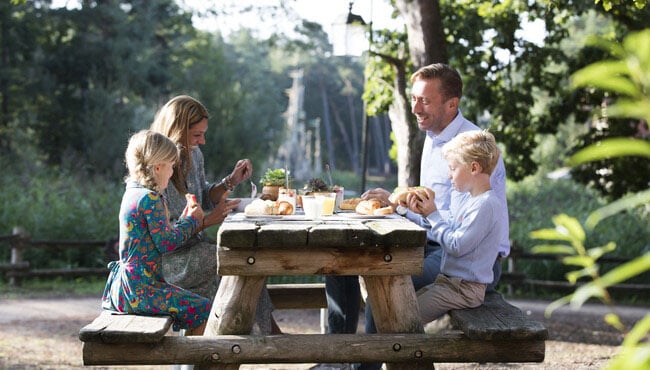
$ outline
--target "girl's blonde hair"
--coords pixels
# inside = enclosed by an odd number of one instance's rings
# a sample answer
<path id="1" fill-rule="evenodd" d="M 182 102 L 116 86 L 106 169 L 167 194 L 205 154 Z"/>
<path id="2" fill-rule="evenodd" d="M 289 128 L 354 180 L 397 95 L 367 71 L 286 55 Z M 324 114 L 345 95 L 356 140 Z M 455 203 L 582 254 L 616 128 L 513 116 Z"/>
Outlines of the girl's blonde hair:
<path id="1" fill-rule="evenodd" d="M 464 132 L 459 134 L 443 146 L 443 156 L 447 159 L 452 158 L 465 165 L 469 165 L 473 162 L 479 163 L 482 168 L 482 172 L 491 175 L 497 163 L 500 154 L 500 150 L 497 146 L 494 136 L 486 130 L 481 131 L 476 130 Z"/>
<path id="2" fill-rule="evenodd" d="M 177 162 L 179 158 L 179 150 L 175 143 L 163 134 L 149 130 L 142 130 L 131 136 L 125 154 L 125 161 L 129 174 L 125 181 L 135 181 L 147 188 L 160 192 L 162 191 L 154 178 L 153 166 L 165 162 Z"/>
<path id="3" fill-rule="evenodd" d="M 186 181 L 186 177 L 191 168 L 191 151 L 190 139 L 188 134 L 191 127 L 204 119 L 209 118 L 208 112 L 204 105 L 197 100 L 187 95 L 179 95 L 170 100 L 158 111 L 150 128 L 154 131 L 164 134 L 174 142 L 181 147 L 180 159 L 175 166 L 171 181 L 174 186 L 181 194 L 187 193 Z"/>

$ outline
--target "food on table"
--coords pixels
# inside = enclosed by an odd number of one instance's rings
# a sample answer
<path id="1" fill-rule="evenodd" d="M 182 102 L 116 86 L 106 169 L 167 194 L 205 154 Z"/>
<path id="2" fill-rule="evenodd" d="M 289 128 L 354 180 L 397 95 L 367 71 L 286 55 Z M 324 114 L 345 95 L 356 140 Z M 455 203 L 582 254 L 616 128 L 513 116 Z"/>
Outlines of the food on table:
<path id="1" fill-rule="evenodd" d="M 193 208 L 199 206 L 197 199 L 195 195 L 190 193 L 186 193 L 185 196 L 187 203 L 190 208 Z"/>
<path id="2" fill-rule="evenodd" d="M 361 201 L 361 198 L 348 198 L 350 199 L 345 199 L 340 202 L 339 208 L 342 210 L 354 210 Z"/>
<path id="3" fill-rule="evenodd" d="M 429 195 L 425 189 L 425 187 L 419 186 L 414 187 L 399 187 L 395 188 L 394 192 L 389 196 L 389 201 L 393 203 L 400 203 L 398 202 L 407 203 L 407 198 L 411 193 L 423 200 L 429 199 Z M 434 196 L 433 192 L 430 193 Z"/>
<path id="4" fill-rule="evenodd" d="M 355 210 L 356 213 L 364 215 L 387 215 L 393 213 L 393 208 L 390 206 L 383 206 L 383 204 L 380 200 L 376 199 L 371 199 L 367 200 L 361 200 L 356 207 Z"/>
<path id="5" fill-rule="evenodd" d="M 294 213 L 294 207 L 290 202 L 286 201 L 278 201 L 277 204 L 276 210 L 278 215 L 290 215 Z"/>
<path id="6" fill-rule="evenodd" d="M 245 215 L 250 216 L 259 216 L 282 215 L 290 215 L 294 213 L 294 209 L 293 205 L 289 202 L 285 201 L 277 201 L 265 200 L 259 198 L 254 200 L 249 204 L 245 207 L 244 211 Z"/>

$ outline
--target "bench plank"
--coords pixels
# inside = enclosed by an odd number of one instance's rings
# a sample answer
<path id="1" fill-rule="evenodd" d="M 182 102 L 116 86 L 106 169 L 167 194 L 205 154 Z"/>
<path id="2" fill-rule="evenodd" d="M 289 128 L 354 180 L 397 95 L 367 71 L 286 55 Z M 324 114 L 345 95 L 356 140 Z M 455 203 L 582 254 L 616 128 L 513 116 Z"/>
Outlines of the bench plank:
<path id="1" fill-rule="evenodd" d="M 324 283 L 302 283 L 300 284 L 267 284 L 267 288 L 272 302 L 275 309 L 314 309 L 327 308 L 327 302 Z"/>
<path id="2" fill-rule="evenodd" d="M 111 365 L 192 364 L 285 363 L 313 363 L 316 359 L 320 362 L 366 362 L 377 361 L 395 363 L 418 361 L 429 363 L 442 362 L 543 362 L 545 353 L 545 342 L 541 340 L 508 340 L 478 341 L 469 339 L 458 331 L 438 335 L 422 334 L 290 334 L 270 336 L 255 336 L 225 335 L 213 337 L 191 337 L 167 336 L 154 346 L 150 344 L 110 344 L 95 342 L 84 342 L 83 353 L 83 365 Z"/>
<path id="3" fill-rule="evenodd" d="M 468 338 L 475 340 L 496 340 L 501 339 L 540 340 L 544 340 L 548 339 L 548 330 L 540 323 L 524 316 L 520 309 L 512 305 L 504 300 L 501 294 L 497 293 L 487 293 L 483 304 L 477 308 L 456 310 L 450 311 L 450 316 L 453 324 L 463 331 Z"/>
<path id="4" fill-rule="evenodd" d="M 104 310 L 93 322 L 83 327 L 79 333 L 79 339 L 84 342 L 95 342 L 114 343 L 118 342 L 141 343 L 155 343 L 160 341 L 169 330 L 173 322 L 172 316 L 148 316 L 129 314 L 125 314 Z"/>

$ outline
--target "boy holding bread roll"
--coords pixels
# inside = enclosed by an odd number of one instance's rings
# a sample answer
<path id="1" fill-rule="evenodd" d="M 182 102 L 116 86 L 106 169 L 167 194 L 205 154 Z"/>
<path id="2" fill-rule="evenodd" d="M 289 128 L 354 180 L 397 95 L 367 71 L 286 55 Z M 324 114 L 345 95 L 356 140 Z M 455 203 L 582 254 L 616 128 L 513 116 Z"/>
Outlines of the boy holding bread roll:
<path id="1" fill-rule="evenodd" d="M 487 285 L 494 280 L 493 264 L 499 252 L 499 244 L 507 229 L 505 221 L 501 216 L 501 203 L 490 185 L 490 177 L 499 157 L 499 152 L 493 135 L 486 131 L 469 131 L 460 134 L 443 146 L 443 155 L 449 165 L 449 176 L 453 187 L 456 191 L 469 194 L 469 198 L 450 219 L 444 218 L 438 210 L 431 190 L 427 188 L 407 194 L 406 200 L 409 210 L 427 218 L 431 226 L 430 235 L 442 248 L 442 253 L 440 273 L 433 284 L 428 285 L 417 291 L 421 319 L 426 323 L 439 318 L 452 309 L 471 308 L 480 306 L 483 302 Z"/>

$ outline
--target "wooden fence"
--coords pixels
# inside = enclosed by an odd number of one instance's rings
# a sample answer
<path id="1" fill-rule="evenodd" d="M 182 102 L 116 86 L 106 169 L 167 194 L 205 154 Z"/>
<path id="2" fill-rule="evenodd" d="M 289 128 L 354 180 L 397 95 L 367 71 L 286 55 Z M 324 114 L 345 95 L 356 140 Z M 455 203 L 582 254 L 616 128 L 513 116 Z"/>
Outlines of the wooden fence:
<path id="1" fill-rule="evenodd" d="M 84 267 L 53 269 L 35 267 L 23 259 L 23 251 L 28 248 L 59 249 L 71 248 L 76 249 L 107 249 L 114 240 L 60 241 L 54 241 L 32 240 L 28 233 L 16 226 L 11 235 L 0 236 L 0 248 L 10 247 L 11 255 L 9 263 L 0 263 L 0 275 L 7 279 L 10 286 L 20 286 L 23 278 L 44 277 L 69 277 L 108 276 L 108 271 L 107 267 L 95 268 L 88 268 Z M 513 293 L 514 289 L 520 287 L 526 289 L 536 287 L 565 292 L 573 290 L 577 287 L 566 281 L 555 281 L 535 279 L 517 270 L 517 264 L 523 260 L 542 260 L 555 261 L 559 264 L 562 256 L 550 254 L 534 254 L 526 251 L 515 243 L 509 256 L 505 262 L 500 284 L 507 286 L 509 296 Z M 609 289 L 613 292 L 622 292 L 647 297 L 650 293 L 650 284 L 618 284 Z M 623 264 L 631 259 L 613 256 L 604 256 L 599 259 L 599 263 Z"/>

